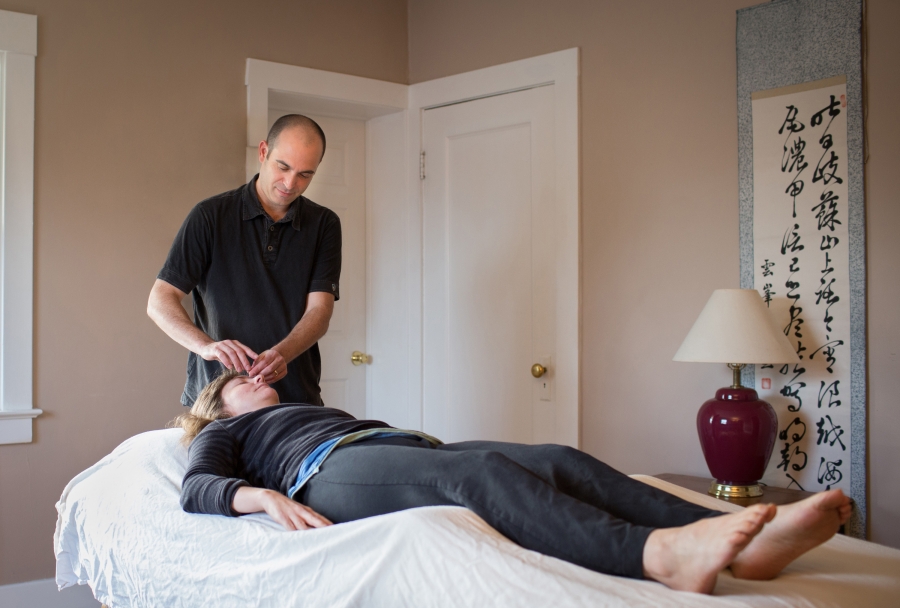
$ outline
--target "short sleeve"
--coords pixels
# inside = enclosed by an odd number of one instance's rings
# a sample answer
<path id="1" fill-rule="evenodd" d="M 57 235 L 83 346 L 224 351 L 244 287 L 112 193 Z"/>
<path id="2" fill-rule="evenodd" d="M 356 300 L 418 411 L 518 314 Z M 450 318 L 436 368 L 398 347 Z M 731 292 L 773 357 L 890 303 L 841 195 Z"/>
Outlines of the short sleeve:
<path id="1" fill-rule="evenodd" d="M 321 225 L 309 290 L 311 292 L 326 292 L 334 294 L 335 300 L 339 300 L 339 286 L 342 258 L 342 237 L 340 220 L 336 213 L 328 211 Z"/>
<path id="2" fill-rule="evenodd" d="M 202 279 L 209 267 L 213 242 L 211 219 L 201 203 L 191 210 L 178 232 L 173 242 L 164 265 L 157 277 L 186 293 L 191 292 Z"/>

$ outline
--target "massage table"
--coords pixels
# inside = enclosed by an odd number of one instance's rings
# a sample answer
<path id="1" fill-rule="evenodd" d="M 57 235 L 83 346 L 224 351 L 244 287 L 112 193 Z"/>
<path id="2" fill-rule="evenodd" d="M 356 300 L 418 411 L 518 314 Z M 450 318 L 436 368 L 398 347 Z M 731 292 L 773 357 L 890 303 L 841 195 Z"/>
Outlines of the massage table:
<path id="1" fill-rule="evenodd" d="M 605 575 L 519 547 L 495 531 L 471 511 L 460 507 L 425 507 L 304 532 L 288 532 L 264 513 L 232 518 L 184 513 L 179 502 L 181 483 L 187 464 L 187 449 L 180 444 L 181 428 L 147 432 L 129 439 L 67 484 L 57 505 L 58 517 L 54 538 L 58 588 L 89 584 L 95 598 L 110 608 L 227 606 L 318 607 L 538 607 L 625 606 L 758 607 L 814 606 L 843 607 L 900 607 L 900 550 L 839 535 L 797 560 L 772 582 L 736 580 L 726 571 L 720 574 L 712 596 L 670 590 L 659 583 Z M 737 511 L 738 507 L 652 477 L 633 476 L 640 481 L 716 510 Z"/>

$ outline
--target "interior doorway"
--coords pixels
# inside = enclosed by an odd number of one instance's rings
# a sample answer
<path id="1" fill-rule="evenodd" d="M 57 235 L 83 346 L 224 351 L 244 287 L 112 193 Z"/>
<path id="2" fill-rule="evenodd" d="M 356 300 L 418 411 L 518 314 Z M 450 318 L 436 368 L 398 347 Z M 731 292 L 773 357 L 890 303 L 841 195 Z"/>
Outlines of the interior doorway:
<path id="1" fill-rule="evenodd" d="M 558 211 L 552 225 L 545 225 L 559 245 L 555 255 L 547 258 L 555 267 L 555 284 L 546 289 L 555 309 L 554 326 L 556 345 L 552 362 L 554 424 L 548 441 L 579 446 L 580 394 L 580 259 L 578 131 L 578 49 L 572 49 L 409 86 L 250 59 L 247 63 L 248 121 L 247 176 L 255 174 L 256 144 L 266 136 L 270 110 L 286 99 L 302 113 L 318 116 L 355 119 L 365 122 L 365 313 L 366 353 L 372 356 L 366 372 L 365 415 L 403 428 L 422 429 L 425 412 L 424 367 L 432 357 L 425 352 L 424 184 L 421 175 L 424 114 L 434 108 L 546 85 L 552 92 L 553 139 L 552 196 Z"/>
<path id="2" fill-rule="evenodd" d="M 424 430 L 447 441 L 487 440 L 526 443 L 544 443 L 557 441 L 553 382 L 556 356 L 555 257 L 558 247 L 555 238 L 553 84 L 425 110 L 422 142 L 425 156 L 424 203 L 424 402 Z"/>

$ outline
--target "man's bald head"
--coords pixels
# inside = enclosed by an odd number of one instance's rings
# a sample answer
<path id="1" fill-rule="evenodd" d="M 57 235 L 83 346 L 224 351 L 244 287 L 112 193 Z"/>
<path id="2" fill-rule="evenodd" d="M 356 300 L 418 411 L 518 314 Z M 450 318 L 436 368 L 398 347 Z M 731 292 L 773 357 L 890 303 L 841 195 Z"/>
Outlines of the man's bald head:
<path id="1" fill-rule="evenodd" d="M 324 157 L 326 142 L 325 134 L 319 125 L 313 120 L 305 116 L 297 114 L 289 114 L 281 117 L 275 121 L 268 134 L 266 140 L 266 145 L 268 150 L 266 158 L 276 146 L 278 138 L 283 131 L 288 130 L 297 130 L 302 133 L 312 141 L 317 140 L 321 142 L 322 150 L 322 157 Z"/>

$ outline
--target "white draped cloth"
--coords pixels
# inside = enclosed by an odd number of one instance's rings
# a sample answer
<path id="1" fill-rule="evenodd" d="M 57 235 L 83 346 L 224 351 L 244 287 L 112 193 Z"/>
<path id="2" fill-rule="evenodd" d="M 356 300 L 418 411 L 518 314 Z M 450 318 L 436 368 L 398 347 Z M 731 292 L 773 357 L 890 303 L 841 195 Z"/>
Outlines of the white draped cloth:
<path id="1" fill-rule="evenodd" d="M 187 462 L 187 450 L 179 444 L 180 428 L 138 434 L 68 483 L 57 505 L 58 519 L 54 538 L 57 586 L 90 585 L 96 598 L 112 608 L 135 607 L 357 606 L 422 607 L 624 606 L 726 606 L 730 607 L 841 606 L 900 606 L 900 551 L 840 535 L 794 562 L 777 580 L 764 582 L 736 580 L 726 572 L 721 573 L 713 597 L 672 591 L 660 584 L 605 575 L 522 548 L 503 537 L 470 511 L 459 507 L 421 508 L 310 531 L 288 532 L 263 513 L 235 518 L 184 513 L 178 500 Z M 739 508 L 650 477 L 636 478 L 713 509 L 735 510 Z"/>

